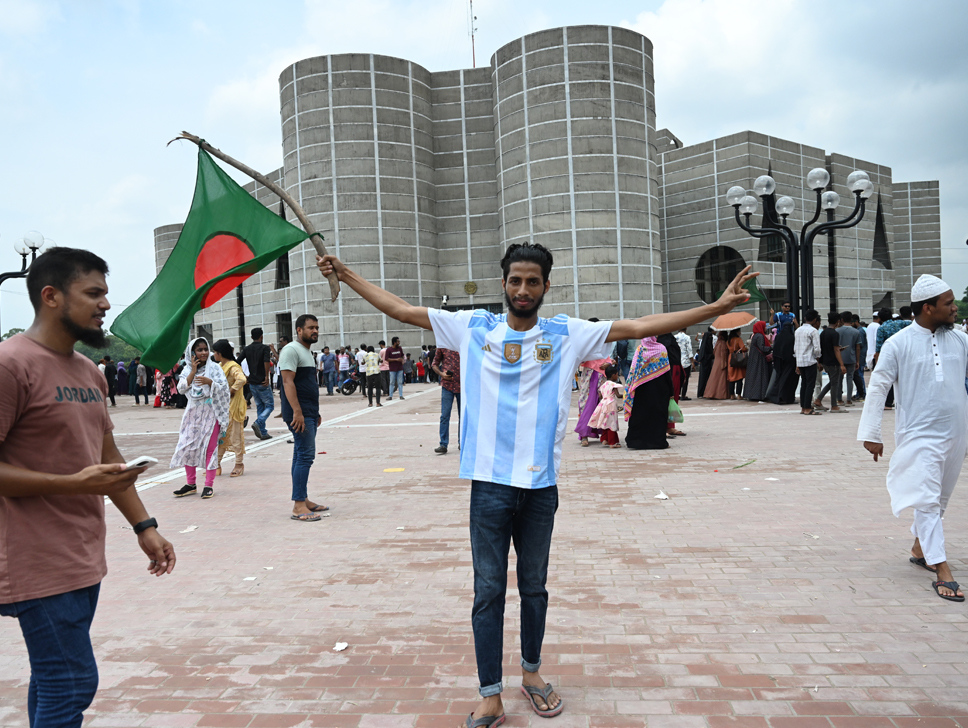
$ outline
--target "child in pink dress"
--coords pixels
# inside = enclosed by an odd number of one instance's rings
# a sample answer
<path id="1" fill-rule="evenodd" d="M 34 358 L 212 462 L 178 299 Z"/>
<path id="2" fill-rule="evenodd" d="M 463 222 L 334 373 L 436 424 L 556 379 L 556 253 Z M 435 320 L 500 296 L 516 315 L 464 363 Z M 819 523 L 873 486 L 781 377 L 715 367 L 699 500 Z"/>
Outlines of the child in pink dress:
<path id="1" fill-rule="evenodd" d="M 600 439 L 604 446 L 614 448 L 621 448 L 618 436 L 618 414 L 624 394 L 624 386 L 618 382 L 619 368 L 613 364 L 605 368 L 605 377 L 599 385 L 599 394 L 600 400 L 589 421 L 589 426 L 602 431 Z"/>

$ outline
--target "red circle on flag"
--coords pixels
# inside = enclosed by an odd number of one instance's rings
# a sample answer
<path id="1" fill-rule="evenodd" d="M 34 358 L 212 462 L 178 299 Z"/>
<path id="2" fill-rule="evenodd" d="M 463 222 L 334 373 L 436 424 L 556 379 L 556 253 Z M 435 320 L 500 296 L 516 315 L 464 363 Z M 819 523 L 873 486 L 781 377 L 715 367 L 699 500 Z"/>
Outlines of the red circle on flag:
<path id="1" fill-rule="evenodd" d="M 238 237 L 228 233 L 218 233 L 208 240 L 203 246 L 197 258 L 194 274 L 194 282 L 197 290 L 213 279 L 236 267 L 253 259 L 254 255 L 249 246 Z M 210 288 L 204 295 L 200 305 L 203 309 L 209 307 L 250 277 L 253 273 L 239 273 L 221 280 Z"/>

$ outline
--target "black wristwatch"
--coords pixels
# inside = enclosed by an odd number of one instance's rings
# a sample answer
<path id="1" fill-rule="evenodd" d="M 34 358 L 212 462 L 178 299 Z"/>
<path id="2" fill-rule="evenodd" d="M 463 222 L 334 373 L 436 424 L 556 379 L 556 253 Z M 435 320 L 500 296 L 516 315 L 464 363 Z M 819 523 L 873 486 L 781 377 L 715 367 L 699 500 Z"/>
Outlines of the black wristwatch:
<path id="1" fill-rule="evenodd" d="M 157 529 L 158 525 L 156 518 L 150 518 L 146 520 L 134 525 L 133 528 L 135 535 L 137 535 L 148 529 L 153 527 Z"/>

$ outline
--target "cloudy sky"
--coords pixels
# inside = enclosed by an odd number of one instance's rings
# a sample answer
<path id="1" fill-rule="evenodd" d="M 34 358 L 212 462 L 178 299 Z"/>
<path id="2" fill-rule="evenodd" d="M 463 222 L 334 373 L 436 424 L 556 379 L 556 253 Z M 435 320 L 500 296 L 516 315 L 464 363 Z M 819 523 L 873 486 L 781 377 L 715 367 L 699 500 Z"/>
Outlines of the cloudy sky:
<path id="1" fill-rule="evenodd" d="M 203 136 L 256 168 L 269 171 L 281 165 L 277 75 L 290 63 L 309 56 L 345 52 L 373 52 L 410 59 L 433 71 L 471 66 L 466 0 L 278 0 L 258 3 L 241 0 L 69 0 L 0 0 L 0 271 L 20 268 L 12 245 L 28 231 L 37 230 L 61 244 L 91 249 L 109 260 L 114 313 L 135 300 L 154 276 L 152 229 L 185 219 L 195 176 L 194 146 L 164 144 L 184 129 Z M 884 0 L 864 3 L 724 0 L 650 0 L 593 2 L 566 0 L 476 0 L 478 66 L 504 43 L 539 29 L 574 24 L 612 24 L 630 27 L 650 37 L 655 47 L 657 120 L 690 144 L 747 128 L 890 166 L 896 181 L 941 180 L 944 275 L 959 293 L 968 285 L 968 146 L 965 129 L 968 118 L 968 4 L 957 0 L 917 3 Z M 32 316 L 22 281 L 7 281 L 0 295 L 0 331 L 28 325 Z"/>

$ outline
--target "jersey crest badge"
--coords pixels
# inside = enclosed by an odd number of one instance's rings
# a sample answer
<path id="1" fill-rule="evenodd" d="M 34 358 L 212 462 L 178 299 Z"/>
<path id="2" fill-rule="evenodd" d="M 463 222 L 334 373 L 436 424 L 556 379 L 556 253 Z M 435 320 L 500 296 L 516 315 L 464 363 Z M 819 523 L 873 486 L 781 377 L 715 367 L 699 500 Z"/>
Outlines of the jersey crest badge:
<path id="1" fill-rule="evenodd" d="M 504 347 L 504 357 L 509 363 L 514 364 L 520 360 L 522 348 L 520 343 L 507 343 Z"/>
<path id="2" fill-rule="evenodd" d="M 544 340 L 540 340 L 535 346 L 534 353 L 534 357 L 536 362 L 543 364 L 551 363 L 553 361 L 554 353 L 552 344 Z"/>

